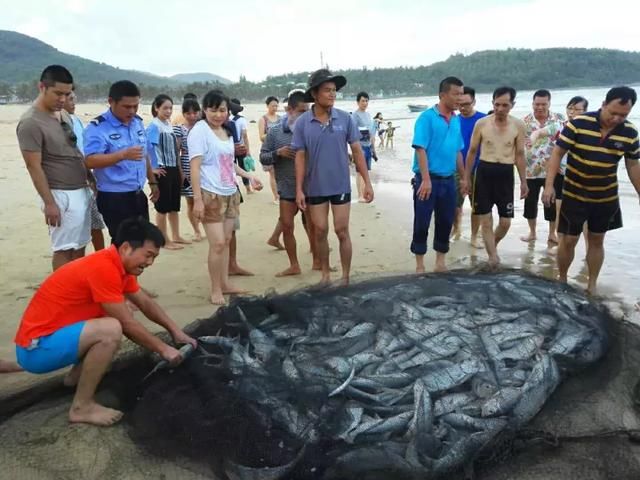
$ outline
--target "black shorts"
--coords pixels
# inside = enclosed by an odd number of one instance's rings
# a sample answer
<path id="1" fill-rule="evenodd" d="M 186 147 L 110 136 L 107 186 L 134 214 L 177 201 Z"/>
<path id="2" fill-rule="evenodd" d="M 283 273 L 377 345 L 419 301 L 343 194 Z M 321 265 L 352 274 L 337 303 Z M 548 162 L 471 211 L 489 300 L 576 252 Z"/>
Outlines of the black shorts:
<path id="1" fill-rule="evenodd" d="M 284 197 L 283 196 L 279 194 L 279 200 L 292 203 L 296 203 L 296 198 L 292 198 Z"/>
<path id="2" fill-rule="evenodd" d="M 346 204 L 351 202 L 351 193 L 345 193 L 329 196 L 323 196 L 307 197 L 305 201 L 311 205 L 318 205 L 323 204 L 329 202 L 333 205 L 341 205 Z"/>
<path id="3" fill-rule="evenodd" d="M 583 202 L 570 197 L 566 197 L 562 200 L 558 225 L 558 232 L 564 234 L 574 236 L 578 236 L 583 230 L 584 223 L 586 222 L 590 233 L 603 234 L 610 230 L 621 228 L 623 224 L 620 206 L 618 199 L 612 202 L 602 203 L 593 203 Z"/>
<path id="4" fill-rule="evenodd" d="M 554 180 L 554 184 L 555 196 L 556 200 L 562 200 L 563 197 L 562 192 L 563 194 L 564 175 L 562 175 L 558 173 L 555 178 Z"/>
<path id="5" fill-rule="evenodd" d="M 142 190 L 130 192 L 106 192 L 98 191 L 97 196 L 97 205 L 107 227 L 112 241 L 115 237 L 120 224 L 126 219 L 133 217 L 141 217 L 149 221 L 149 213 L 147 196 Z"/>
<path id="6" fill-rule="evenodd" d="M 481 159 L 476 170 L 473 188 L 473 214 L 478 215 L 490 214 L 494 205 L 497 205 L 499 216 L 503 218 L 514 218 L 514 168 L 513 164 L 505 164 L 482 161 Z"/>
<path id="7" fill-rule="evenodd" d="M 160 195 L 158 201 L 154 203 L 155 210 L 159 213 L 164 214 L 171 212 L 180 212 L 181 192 L 182 186 L 180 182 L 179 167 L 164 167 L 165 175 L 161 176 L 157 176 L 158 187 Z"/>

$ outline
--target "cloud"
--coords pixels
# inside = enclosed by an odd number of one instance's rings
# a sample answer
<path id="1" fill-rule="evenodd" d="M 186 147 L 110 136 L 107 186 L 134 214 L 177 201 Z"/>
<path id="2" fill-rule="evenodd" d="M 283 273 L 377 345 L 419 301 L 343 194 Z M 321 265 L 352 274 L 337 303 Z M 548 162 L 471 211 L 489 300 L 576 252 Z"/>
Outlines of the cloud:
<path id="1" fill-rule="evenodd" d="M 49 32 L 49 27 L 50 25 L 48 20 L 42 17 L 33 17 L 28 20 L 24 23 L 20 24 L 14 29 L 19 32 L 36 38 L 41 39 Z"/>

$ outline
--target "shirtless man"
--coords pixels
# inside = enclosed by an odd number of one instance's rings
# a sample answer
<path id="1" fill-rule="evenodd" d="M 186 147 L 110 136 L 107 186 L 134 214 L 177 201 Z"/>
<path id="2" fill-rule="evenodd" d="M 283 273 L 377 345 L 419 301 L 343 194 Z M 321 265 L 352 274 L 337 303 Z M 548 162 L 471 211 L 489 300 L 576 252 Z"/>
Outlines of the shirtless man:
<path id="1" fill-rule="evenodd" d="M 520 189 L 520 199 L 526 198 L 528 191 L 524 150 L 525 123 L 509 114 L 515 103 L 516 91 L 510 87 L 500 87 L 493 92 L 493 114 L 479 120 L 474 127 L 466 162 L 464 187 L 468 193 L 475 156 L 479 147 L 481 151 L 475 179 L 474 193 L 472 201 L 474 215 L 479 216 L 485 246 L 491 266 L 497 266 L 500 262 L 497 252 L 497 245 L 505 236 L 509 229 L 514 213 L 514 180 L 513 165 L 517 166 L 521 182 Z M 493 228 L 492 208 L 495 204 L 498 208 L 499 223 L 494 233 Z"/>

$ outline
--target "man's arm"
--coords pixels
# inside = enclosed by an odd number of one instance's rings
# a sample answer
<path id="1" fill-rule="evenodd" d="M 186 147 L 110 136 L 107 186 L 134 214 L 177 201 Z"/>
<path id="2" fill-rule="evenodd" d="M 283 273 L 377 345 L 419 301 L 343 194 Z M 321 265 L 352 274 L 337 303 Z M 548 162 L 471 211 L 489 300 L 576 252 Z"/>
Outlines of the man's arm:
<path id="1" fill-rule="evenodd" d="M 485 123 L 480 120 L 475 124 L 472 134 L 469 147 L 466 158 L 465 175 L 466 180 L 468 184 L 470 184 L 473 168 L 477 154 L 481 144 L 482 138 L 482 125 Z"/>
<path id="2" fill-rule="evenodd" d="M 132 314 L 124 302 L 118 303 L 101 303 L 101 306 L 108 316 L 115 318 L 120 322 L 124 335 L 137 344 L 160 355 L 165 359 L 174 361 L 179 354 L 177 350 L 164 342 L 152 334 L 140 323 L 135 320 Z"/>
<path id="3" fill-rule="evenodd" d="M 266 166 L 271 165 L 275 163 L 277 153 L 274 148 L 274 139 L 273 128 L 272 131 L 268 132 L 264 142 L 261 147 L 259 159 L 261 163 Z"/>
<path id="4" fill-rule="evenodd" d="M 41 152 L 31 151 L 26 151 L 22 150 L 21 152 L 33 184 L 36 190 L 42 199 L 44 204 L 44 213 L 46 223 L 51 226 L 59 226 L 61 222 L 61 214 L 49 187 L 47 179 L 42 166 L 42 157 Z"/>
<path id="5" fill-rule="evenodd" d="M 172 337 L 176 344 L 189 343 L 196 347 L 197 343 L 194 339 L 185 334 L 166 313 L 142 288 L 137 291 L 138 292 L 126 294 L 126 297 L 140 309 L 140 310 L 148 319 L 164 328 Z"/>
<path id="6" fill-rule="evenodd" d="M 428 166 L 428 159 L 427 154 L 425 149 L 420 147 L 414 147 L 415 149 L 418 161 L 418 164 L 422 180 L 417 192 L 417 195 L 420 200 L 426 200 L 430 197 L 432 189 Z"/>
<path id="7" fill-rule="evenodd" d="M 296 202 L 299 208 L 304 211 L 306 209 L 305 194 L 303 189 L 304 183 L 304 179 L 306 171 L 306 150 L 298 150 L 295 155 L 295 170 L 296 192 Z"/>
<path id="8" fill-rule="evenodd" d="M 625 159 L 625 164 L 628 176 L 638 195 L 640 196 L 640 162 L 635 159 Z"/>
<path id="9" fill-rule="evenodd" d="M 525 126 L 524 122 L 518 121 L 518 134 L 516 138 L 515 159 L 514 159 L 519 175 L 521 183 L 520 190 L 521 195 L 520 196 L 521 199 L 525 198 L 528 194 L 528 185 L 526 181 L 526 170 L 525 147 L 524 143 L 525 141 Z"/>
<path id="10" fill-rule="evenodd" d="M 250 150 L 250 146 L 247 128 L 246 129 L 246 124 L 245 122 L 245 127 L 242 132 L 243 143 L 245 146 L 247 150 L 247 155 L 251 156 Z"/>
<path id="11" fill-rule="evenodd" d="M 362 148 L 359 141 L 350 144 L 353 157 L 357 172 L 361 175 L 365 183 L 365 187 L 363 192 L 363 196 L 366 202 L 369 203 L 373 200 L 374 194 L 367 168 L 366 160 Z"/>

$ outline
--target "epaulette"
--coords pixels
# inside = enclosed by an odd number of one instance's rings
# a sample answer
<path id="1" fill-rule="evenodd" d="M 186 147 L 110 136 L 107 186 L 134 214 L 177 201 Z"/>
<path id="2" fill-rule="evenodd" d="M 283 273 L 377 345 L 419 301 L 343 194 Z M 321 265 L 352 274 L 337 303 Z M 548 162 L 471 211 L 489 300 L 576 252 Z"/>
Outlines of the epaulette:
<path id="1" fill-rule="evenodd" d="M 96 117 L 89 122 L 90 123 L 97 126 L 98 125 L 106 120 L 103 115 L 100 115 Z"/>

